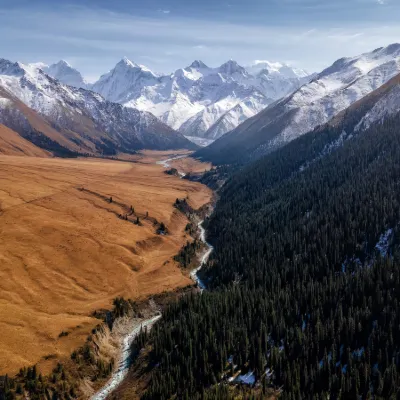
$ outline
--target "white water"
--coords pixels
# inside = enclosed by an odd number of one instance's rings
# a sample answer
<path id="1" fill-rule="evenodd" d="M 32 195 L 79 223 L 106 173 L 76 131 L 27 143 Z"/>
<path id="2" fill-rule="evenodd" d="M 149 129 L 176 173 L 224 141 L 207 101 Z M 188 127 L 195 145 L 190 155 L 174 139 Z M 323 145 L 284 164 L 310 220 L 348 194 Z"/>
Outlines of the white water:
<path id="1" fill-rule="evenodd" d="M 203 255 L 200 261 L 199 267 L 193 270 L 190 275 L 193 280 L 198 284 L 199 288 L 200 288 L 202 292 L 206 287 L 205 283 L 199 278 L 197 274 L 207 261 L 211 254 L 214 249 L 213 248 L 206 240 L 206 234 L 205 230 L 202 225 L 203 221 L 201 221 L 198 225 L 198 227 L 200 231 L 200 239 L 205 243 L 208 248 L 206 252 Z"/>
<path id="2" fill-rule="evenodd" d="M 121 347 L 121 354 L 118 368 L 114 371 L 112 376 L 106 385 L 99 391 L 91 397 L 91 400 L 104 400 L 120 385 L 127 375 L 130 367 L 131 346 L 135 337 L 139 335 L 141 328 L 150 330 L 155 323 L 163 316 L 158 315 L 147 320 L 143 321 L 140 325 L 135 327 L 123 340 Z M 197 275 L 198 271 L 204 266 L 214 249 L 206 240 L 206 232 L 202 225 L 204 221 L 198 222 L 198 227 L 200 231 L 200 240 L 203 241 L 208 248 L 206 252 L 202 255 L 199 266 L 191 272 L 190 276 L 197 284 L 201 291 L 205 290 L 206 286 Z M 178 156 L 166 160 L 157 162 L 157 164 L 162 165 L 166 168 L 170 167 L 169 161 L 186 157 L 187 156 Z M 181 171 L 180 174 L 182 176 Z"/>
<path id="3" fill-rule="evenodd" d="M 129 370 L 130 364 L 131 346 L 136 336 L 138 336 L 142 328 L 146 328 L 149 330 L 161 317 L 161 315 L 158 315 L 143 322 L 138 326 L 135 327 L 123 340 L 121 347 L 121 353 L 118 368 L 114 371 L 112 376 L 106 385 L 98 392 L 91 397 L 91 400 L 103 400 L 107 398 L 107 396 L 113 392 L 125 378 Z"/>

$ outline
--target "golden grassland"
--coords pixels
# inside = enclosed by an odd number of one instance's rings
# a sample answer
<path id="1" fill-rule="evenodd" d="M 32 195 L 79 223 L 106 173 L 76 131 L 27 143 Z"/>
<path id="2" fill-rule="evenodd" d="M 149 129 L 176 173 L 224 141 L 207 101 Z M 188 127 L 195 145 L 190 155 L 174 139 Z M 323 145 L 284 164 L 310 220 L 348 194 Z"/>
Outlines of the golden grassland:
<path id="1" fill-rule="evenodd" d="M 170 164 L 172 168 L 176 168 L 179 171 L 185 171 L 186 173 L 190 173 L 194 174 L 199 173 L 203 173 L 206 171 L 210 170 L 212 166 L 211 163 L 203 163 L 193 158 L 187 157 L 186 158 L 182 158 L 174 160 L 172 160 Z"/>
<path id="2" fill-rule="evenodd" d="M 151 295 L 185 286 L 191 283 L 172 258 L 187 241 L 185 232 L 186 218 L 172 206 L 177 198 L 188 198 L 192 207 L 197 208 L 210 201 L 211 193 L 205 186 L 165 174 L 162 167 L 154 164 L 154 160 L 168 158 L 167 153 L 153 154 L 143 154 L 136 163 L 91 159 L 70 159 L 0 156 L 0 374 L 13 374 L 22 366 L 38 363 L 44 373 L 49 372 L 57 359 L 69 356 L 73 350 L 82 345 L 90 331 L 99 321 L 91 316 L 93 311 L 103 308 L 111 308 L 112 300 L 118 296 L 141 300 Z M 119 217 L 132 205 L 139 215 L 149 214 L 149 220 L 141 218 L 142 227 Z M 166 224 L 169 235 L 158 235 L 151 218 Z M 111 196 L 114 202 L 106 201 Z M 60 337 L 61 332 L 69 333 Z"/>

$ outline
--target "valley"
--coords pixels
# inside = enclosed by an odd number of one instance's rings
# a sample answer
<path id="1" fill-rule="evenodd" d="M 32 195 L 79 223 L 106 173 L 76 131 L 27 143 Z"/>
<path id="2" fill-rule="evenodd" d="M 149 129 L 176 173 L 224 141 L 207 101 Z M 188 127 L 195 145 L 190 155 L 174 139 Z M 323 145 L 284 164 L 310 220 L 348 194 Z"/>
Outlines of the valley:
<path id="1" fill-rule="evenodd" d="M 190 16 L 185 2 L 151 11 L 141 4 L 139 21 L 126 7 L 127 24 L 113 1 L 103 11 L 68 5 L 68 14 L 90 12 L 80 30 L 71 17 L 74 32 L 66 33 L 63 25 L 52 27 L 57 50 L 48 41 L 49 34 L 7 35 L 11 43 L 18 37 L 43 38 L 44 47 L 31 42 L 33 54 L 18 45 L 7 48 L 0 63 L 0 400 L 296 400 L 398 399 L 400 391 L 400 43 L 387 44 L 365 27 L 345 28 L 352 14 L 347 8 L 345 25 L 341 5 L 336 29 L 329 29 L 336 5 L 317 7 L 300 2 L 275 2 L 262 11 L 262 4 L 254 5 L 269 30 L 249 19 L 247 32 L 235 27 L 233 11 L 243 4 L 224 6 L 218 30 L 203 29 L 193 17 L 187 32 L 175 30 Z M 394 1 L 375 1 L 370 15 L 396 15 Z M 207 9 L 207 25 L 218 20 L 216 3 L 212 14 Z M 351 5 L 364 24 L 361 11 L 373 5 Z M 288 27 L 298 17 L 311 26 Z M 46 5 L 29 19 L 39 26 L 39 17 Z M 245 3 L 240 18 L 245 18 L 252 1 Z M 107 12 L 106 23 L 99 23 L 97 14 Z M 279 62 L 266 61 L 264 56 L 283 60 Z M 290 18 L 289 8 L 295 10 L 296 18 Z M 319 19 L 329 9 L 329 18 Z"/>
<path id="2" fill-rule="evenodd" d="M 22 367 L 37 363 L 42 372 L 49 373 L 59 359 L 68 358 L 72 351 L 84 343 L 88 334 L 100 321 L 91 315 L 95 310 L 110 309 L 114 299 L 119 296 L 137 300 L 192 284 L 190 277 L 183 273 L 173 258 L 189 238 L 184 230 L 188 220 L 172 206 L 177 198 L 187 198 L 190 205 L 196 209 L 210 201 L 212 192 L 203 185 L 164 174 L 164 167 L 155 164 L 154 160 L 167 156 L 166 151 L 159 155 L 154 152 L 141 155 L 139 160 L 128 162 L 94 159 L 63 159 L 5 156 L 0 156 L 0 276 L 0 320 L 2 335 L 0 346 L 0 374 L 14 374 Z M 157 228 L 162 222 L 168 229 L 168 235 L 157 234 Z M 194 167 L 197 162 L 186 161 Z"/>

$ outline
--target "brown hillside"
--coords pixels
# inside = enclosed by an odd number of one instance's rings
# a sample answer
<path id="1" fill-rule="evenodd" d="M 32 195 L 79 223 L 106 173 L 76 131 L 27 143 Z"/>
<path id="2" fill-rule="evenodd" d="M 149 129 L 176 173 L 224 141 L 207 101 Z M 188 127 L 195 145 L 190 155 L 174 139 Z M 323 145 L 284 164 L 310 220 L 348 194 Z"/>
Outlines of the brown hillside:
<path id="1" fill-rule="evenodd" d="M 23 138 L 16 132 L 0 124 L 0 154 L 5 155 L 22 155 L 40 157 L 48 157 L 50 154 L 34 145 L 30 142 Z"/>
<path id="2" fill-rule="evenodd" d="M 88 140 L 83 140 L 85 147 L 83 148 L 77 145 L 74 141 L 80 136 L 73 132 L 63 129 L 55 129 L 44 117 L 40 115 L 2 87 L 0 85 L 0 97 L 9 100 L 9 108 L 13 110 L 9 118 L 5 123 L 8 127 L 13 127 L 19 134 L 26 134 L 30 131 L 35 130 L 39 132 L 60 145 L 72 151 L 94 153 L 95 149 L 94 145 Z"/>
<path id="3" fill-rule="evenodd" d="M 176 199 L 188 196 L 193 207 L 198 208 L 210 200 L 211 192 L 204 186 L 164 174 L 162 166 L 149 164 L 96 160 L 67 160 L 47 158 L 0 156 L 0 374 L 16 372 L 21 366 L 39 362 L 46 373 L 58 358 L 68 357 L 74 349 L 81 345 L 98 321 L 90 316 L 94 310 L 111 307 L 112 301 L 117 295 L 136 299 L 187 285 L 191 282 L 172 260 L 187 239 L 184 232 L 187 220 L 172 206 Z M 141 218 L 143 227 L 118 218 L 131 204 L 142 217 L 148 211 L 149 217 L 165 223 L 170 233 L 165 236 L 157 235 L 152 221 Z M 62 331 L 69 332 L 68 336 L 58 337 Z M 106 201 L 112 195 L 113 203 Z"/>

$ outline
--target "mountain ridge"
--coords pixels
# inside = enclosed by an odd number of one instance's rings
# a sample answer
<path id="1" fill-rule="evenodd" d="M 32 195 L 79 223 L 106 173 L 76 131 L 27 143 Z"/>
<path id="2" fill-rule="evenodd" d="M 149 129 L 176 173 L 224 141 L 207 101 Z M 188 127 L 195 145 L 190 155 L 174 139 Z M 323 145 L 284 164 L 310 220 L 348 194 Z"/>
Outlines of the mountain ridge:
<path id="1" fill-rule="evenodd" d="M 218 67 L 212 68 L 200 60 L 193 61 L 189 66 L 178 69 L 170 74 L 156 74 L 146 67 L 133 62 L 124 56 L 109 72 L 102 75 L 96 82 L 84 87 L 99 93 L 108 100 L 144 111 L 149 111 L 169 126 L 185 135 L 208 139 L 214 139 L 235 128 L 238 123 L 256 114 L 272 102 L 296 89 L 309 78 L 305 71 L 293 69 L 286 64 L 278 63 L 269 63 L 276 69 L 267 74 L 264 69 L 258 74 L 251 74 L 248 67 L 243 67 L 233 60 L 229 60 Z M 70 82 L 70 80 L 57 75 L 58 80 Z M 218 121 L 223 117 L 225 124 Z"/>
<path id="2" fill-rule="evenodd" d="M 355 57 L 343 58 L 334 63 L 315 77 L 309 82 L 284 98 L 273 103 L 254 117 L 250 118 L 229 133 L 206 148 L 198 151 L 197 155 L 202 158 L 211 160 L 216 163 L 246 162 L 271 152 L 298 137 L 327 122 L 337 114 L 381 86 L 400 72 L 400 45 L 394 44 Z"/>
<path id="3" fill-rule="evenodd" d="M 69 151 L 81 154 L 104 154 L 113 155 L 119 152 L 131 152 L 142 148 L 157 149 L 188 148 L 193 150 L 196 146 L 180 134 L 161 122 L 152 114 L 123 106 L 106 100 L 100 95 L 94 92 L 65 85 L 45 73 L 42 68 L 1 59 L 0 64 L 0 93 L 2 97 L 0 104 L 0 122 L 24 135 L 31 135 L 34 130 L 36 136 L 40 134 L 57 143 L 56 147 L 61 146 Z"/>

